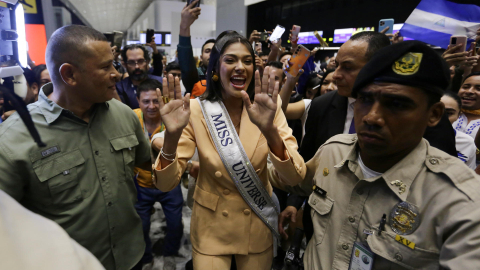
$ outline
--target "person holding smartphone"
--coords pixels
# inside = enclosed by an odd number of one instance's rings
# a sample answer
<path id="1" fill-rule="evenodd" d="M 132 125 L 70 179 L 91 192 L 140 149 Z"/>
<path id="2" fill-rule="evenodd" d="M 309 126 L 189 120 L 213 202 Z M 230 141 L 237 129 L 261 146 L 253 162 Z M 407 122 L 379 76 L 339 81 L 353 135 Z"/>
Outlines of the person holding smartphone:
<path id="1" fill-rule="evenodd" d="M 270 156 L 273 166 L 278 174 L 282 175 L 286 185 L 301 182 L 304 176 L 304 161 L 298 153 L 296 141 L 292 135 L 278 101 L 279 82 L 275 82 L 275 76 L 267 66 L 261 79 L 256 67 L 254 50 L 246 38 L 233 31 L 226 31 L 219 35 L 213 47 L 207 72 L 207 92 L 201 97 L 191 101 L 188 94 L 182 98 L 180 94 L 179 80 L 170 76 L 164 79 L 164 96 L 160 98 L 160 113 L 166 128 L 163 147 L 154 165 L 154 182 L 157 188 L 165 192 L 174 188 L 179 182 L 188 161 L 198 149 L 200 167 L 195 190 L 191 226 L 191 238 L 193 249 L 193 261 L 194 269 L 230 269 L 233 255 L 239 270 L 270 270 L 279 234 L 276 227 L 278 208 L 272 195 L 272 186 L 269 181 L 271 176 L 267 173 L 267 157 Z"/>
<path id="2" fill-rule="evenodd" d="M 201 8 L 196 5 L 200 0 L 195 0 L 184 7 L 181 13 L 181 19 L 179 37 L 179 43 L 177 48 L 179 63 L 181 63 L 181 70 L 183 83 L 186 89 L 186 93 L 191 93 L 192 98 L 195 96 L 200 96 L 206 90 L 206 83 L 205 76 L 209 61 L 211 51 L 215 40 L 211 39 L 207 40 L 202 46 L 200 60 L 201 58 L 200 66 L 197 68 L 194 60 L 192 44 L 191 45 L 190 26 L 197 20 L 201 12 Z"/>

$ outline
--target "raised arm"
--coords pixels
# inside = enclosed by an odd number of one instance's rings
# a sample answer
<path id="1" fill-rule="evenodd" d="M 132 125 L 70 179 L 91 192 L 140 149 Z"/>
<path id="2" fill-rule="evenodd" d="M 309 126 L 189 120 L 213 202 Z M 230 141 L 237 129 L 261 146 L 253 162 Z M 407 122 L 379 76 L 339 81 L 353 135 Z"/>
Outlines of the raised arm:
<path id="1" fill-rule="evenodd" d="M 197 83 L 199 80 L 198 72 L 196 68 L 196 64 L 194 60 L 193 51 L 191 43 L 190 28 L 193 23 L 197 20 L 202 8 L 198 7 L 194 8 L 194 7 L 199 0 L 197 0 L 188 5 L 184 7 L 181 13 L 181 19 L 179 37 L 179 43 L 177 47 L 179 62 L 180 63 L 182 80 L 185 87 L 187 93 L 191 93 L 195 83 Z"/>

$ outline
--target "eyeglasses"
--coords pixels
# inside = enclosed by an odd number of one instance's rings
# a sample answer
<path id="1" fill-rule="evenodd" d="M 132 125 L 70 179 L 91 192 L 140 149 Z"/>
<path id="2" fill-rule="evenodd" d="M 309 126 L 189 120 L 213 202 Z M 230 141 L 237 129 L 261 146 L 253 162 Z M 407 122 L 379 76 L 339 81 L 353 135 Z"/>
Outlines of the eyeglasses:
<path id="1" fill-rule="evenodd" d="M 134 67 L 138 64 L 140 66 L 141 66 L 145 65 L 146 61 L 145 59 L 141 59 L 137 61 L 130 60 L 126 62 L 128 66 Z"/>

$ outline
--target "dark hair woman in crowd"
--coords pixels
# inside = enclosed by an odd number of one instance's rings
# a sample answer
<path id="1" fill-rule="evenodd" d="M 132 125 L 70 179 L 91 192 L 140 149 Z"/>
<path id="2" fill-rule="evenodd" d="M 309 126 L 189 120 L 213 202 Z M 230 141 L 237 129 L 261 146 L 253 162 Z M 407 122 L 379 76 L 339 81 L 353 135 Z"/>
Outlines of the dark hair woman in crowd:
<path id="1" fill-rule="evenodd" d="M 246 38 L 233 31 L 225 31 L 217 38 L 212 50 L 207 71 L 207 90 L 203 96 L 191 101 L 189 94 L 181 98 L 178 78 L 164 78 L 164 101 L 171 100 L 166 104 L 160 101 L 160 112 L 166 127 L 165 141 L 164 146 L 155 164 L 155 184 L 161 191 L 168 191 L 177 186 L 187 163 L 198 147 L 200 167 L 195 190 L 191 226 L 191 238 L 193 249 L 193 261 L 194 269 L 230 269 L 233 255 L 238 269 L 270 269 L 278 236 L 276 216 L 278 214 L 272 194 L 272 188 L 267 167 L 267 158 L 269 154 L 274 168 L 290 184 L 295 184 L 301 180 L 305 170 L 297 169 L 303 167 L 303 160 L 297 152 L 297 144 L 288 127 L 279 102 L 277 104 L 279 85 L 269 67 L 265 68 L 262 79 L 255 67 L 255 57 L 252 47 Z"/>

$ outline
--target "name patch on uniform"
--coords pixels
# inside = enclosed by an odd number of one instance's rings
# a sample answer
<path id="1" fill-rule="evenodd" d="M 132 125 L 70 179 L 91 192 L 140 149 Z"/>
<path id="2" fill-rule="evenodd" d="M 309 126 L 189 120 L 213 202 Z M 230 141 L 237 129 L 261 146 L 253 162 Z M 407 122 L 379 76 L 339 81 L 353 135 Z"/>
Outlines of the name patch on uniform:
<path id="1" fill-rule="evenodd" d="M 415 247 L 415 243 L 410 241 L 403 237 L 397 234 L 395 237 L 395 240 L 400 243 L 412 249 L 416 248 Z"/>
<path id="2" fill-rule="evenodd" d="M 42 157 L 44 158 L 52 155 L 61 151 L 60 150 L 57 146 L 53 146 L 55 147 L 52 147 L 41 152 Z"/>

